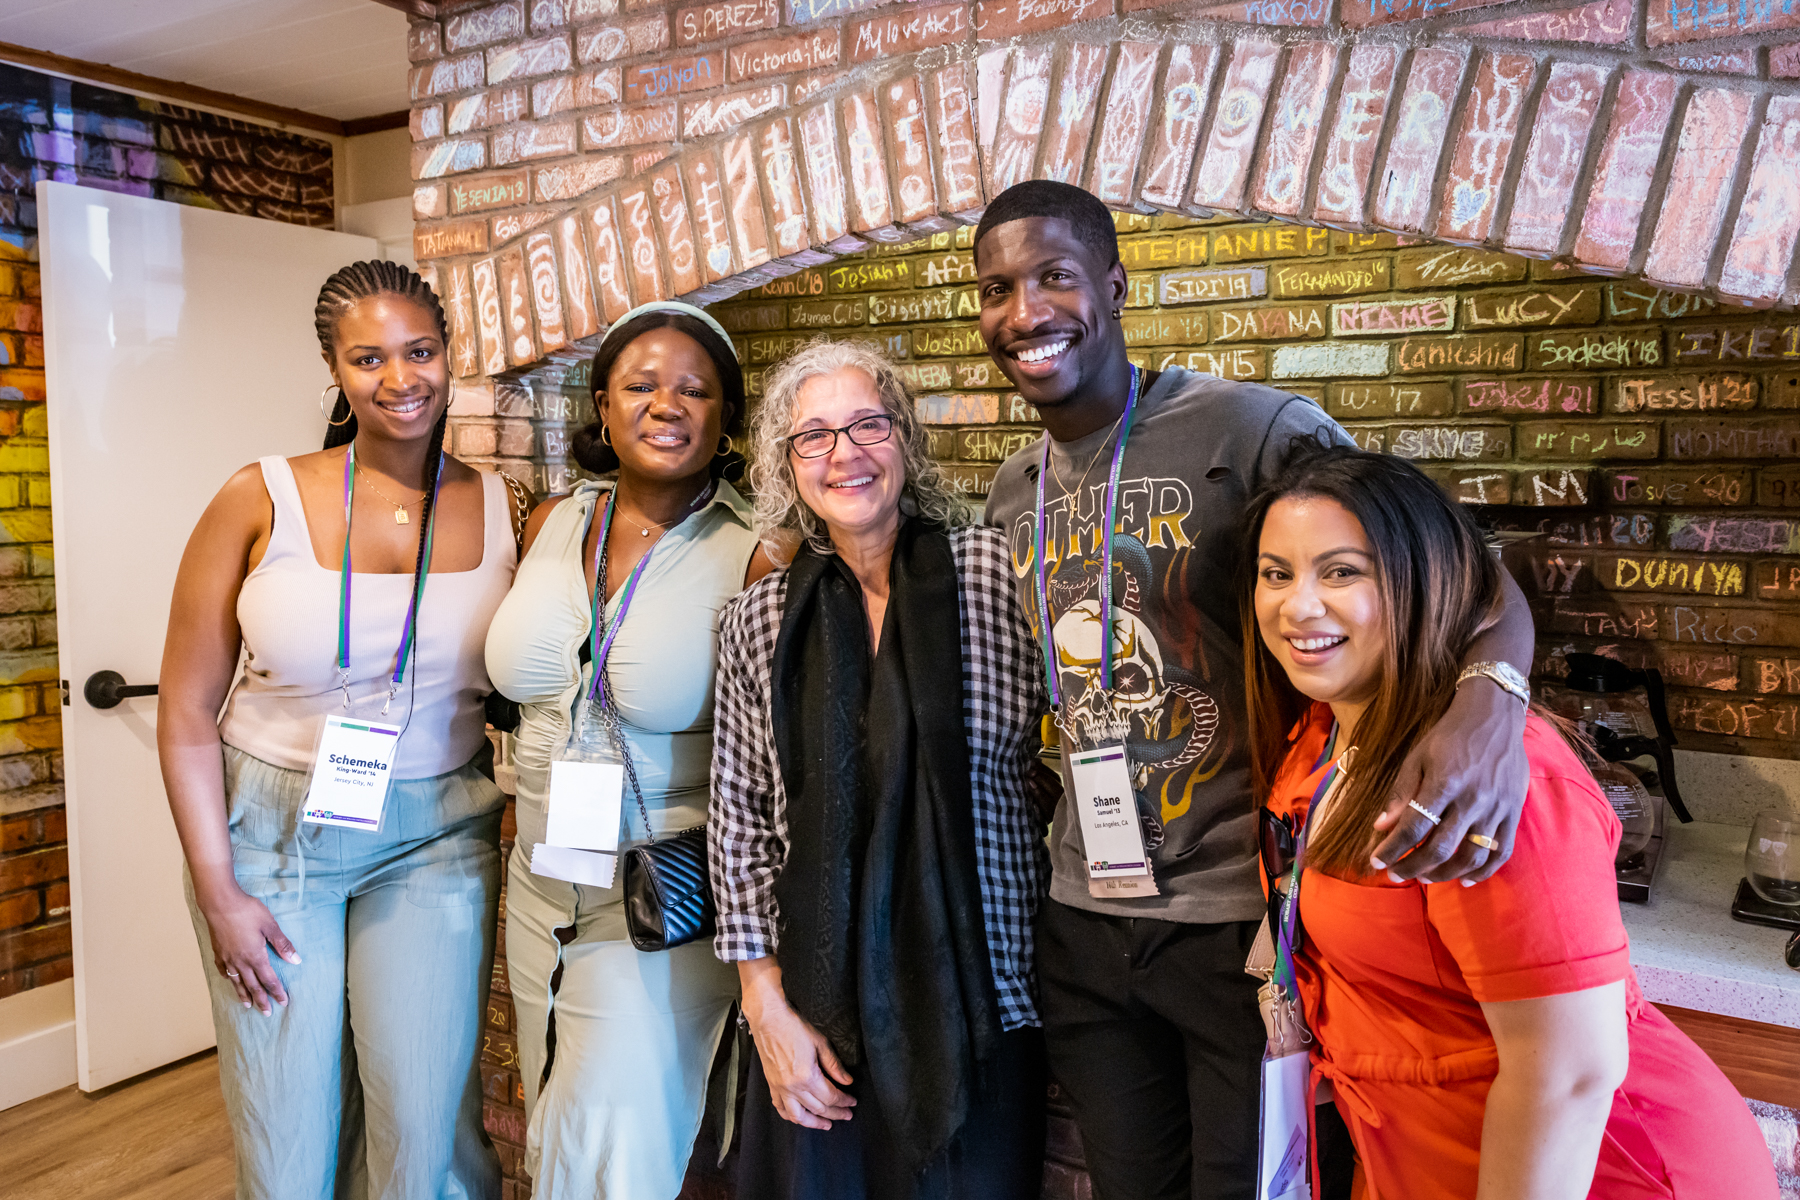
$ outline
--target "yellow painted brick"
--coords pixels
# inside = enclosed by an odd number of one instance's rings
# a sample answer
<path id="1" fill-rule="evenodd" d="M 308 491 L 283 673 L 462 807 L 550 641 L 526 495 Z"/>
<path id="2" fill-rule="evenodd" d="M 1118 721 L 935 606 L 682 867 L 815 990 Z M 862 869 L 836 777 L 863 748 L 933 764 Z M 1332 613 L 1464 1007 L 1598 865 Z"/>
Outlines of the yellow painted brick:
<path id="1" fill-rule="evenodd" d="M 51 484 L 49 479 L 45 477 L 32 477 L 27 479 L 29 505 L 34 508 L 48 508 L 51 503 Z"/>
<path id="2" fill-rule="evenodd" d="M 0 687 L 0 720 L 16 720 L 32 716 L 39 712 L 40 689 L 36 687 Z"/>
<path id="3" fill-rule="evenodd" d="M 35 405 L 25 411 L 23 417 L 23 435 L 32 438 L 47 438 L 47 407 L 43 405 Z"/>
<path id="4" fill-rule="evenodd" d="M 29 298 L 41 298 L 41 276 L 39 268 L 35 266 L 24 266 L 19 268 L 19 284 L 21 294 Z"/>
<path id="5" fill-rule="evenodd" d="M 49 469 L 47 441 L 40 439 L 15 438 L 0 447 L 0 472 L 23 472 L 47 474 Z"/>
<path id="6" fill-rule="evenodd" d="M 0 509 L 6 509 L 17 508 L 20 504 L 23 493 L 20 476 L 0 476 Z"/>
<path id="7" fill-rule="evenodd" d="M 0 755 L 12 755 L 62 748 L 62 726 L 59 712 L 46 715 L 0 723 Z"/>
<path id="8" fill-rule="evenodd" d="M 17 267 L 8 263 L 0 263 L 0 295 L 8 296 L 16 294 L 19 282 L 19 273 Z"/>
<path id="9" fill-rule="evenodd" d="M 0 540 L 17 543 L 49 542 L 52 538 L 51 515 L 48 508 L 29 508 L 0 512 Z"/>

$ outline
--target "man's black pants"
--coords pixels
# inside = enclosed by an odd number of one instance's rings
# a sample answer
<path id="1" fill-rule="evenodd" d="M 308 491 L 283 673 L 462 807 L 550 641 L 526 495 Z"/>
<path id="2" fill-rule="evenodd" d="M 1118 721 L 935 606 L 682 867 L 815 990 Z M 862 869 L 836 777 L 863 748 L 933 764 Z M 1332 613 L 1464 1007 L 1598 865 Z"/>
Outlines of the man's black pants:
<path id="1" fill-rule="evenodd" d="M 1254 1200 L 1260 1068 L 1266 1037 L 1257 1002 L 1258 981 L 1243 971 L 1257 922 L 1200 925 L 1100 915 L 1047 900 L 1037 921 L 1036 954 L 1051 1070 L 1071 1098 L 1097 1200 Z"/>

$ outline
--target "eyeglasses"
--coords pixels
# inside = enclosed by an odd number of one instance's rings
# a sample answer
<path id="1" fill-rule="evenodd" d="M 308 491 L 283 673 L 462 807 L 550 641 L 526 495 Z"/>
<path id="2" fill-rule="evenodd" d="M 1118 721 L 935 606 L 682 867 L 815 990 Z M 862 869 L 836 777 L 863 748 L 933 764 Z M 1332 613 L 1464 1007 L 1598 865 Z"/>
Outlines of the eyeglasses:
<path id="1" fill-rule="evenodd" d="M 835 449 L 839 434 L 845 434 L 853 444 L 861 446 L 875 445 L 885 441 L 891 436 L 894 418 L 886 414 L 862 418 L 841 429 L 819 428 L 811 429 L 785 438 L 795 454 L 803 458 L 818 458 L 829 454 Z"/>

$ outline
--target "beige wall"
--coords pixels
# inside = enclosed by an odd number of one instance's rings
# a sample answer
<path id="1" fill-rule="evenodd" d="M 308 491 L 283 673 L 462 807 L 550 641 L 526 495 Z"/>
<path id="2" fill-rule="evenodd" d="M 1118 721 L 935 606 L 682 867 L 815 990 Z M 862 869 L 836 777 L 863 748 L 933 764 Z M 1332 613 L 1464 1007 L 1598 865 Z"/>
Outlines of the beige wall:
<path id="1" fill-rule="evenodd" d="M 409 160 L 412 142 L 408 129 L 400 128 L 343 139 L 341 152 L 340 205 L 348 206 L 412 195 L 413 188 Z"/>

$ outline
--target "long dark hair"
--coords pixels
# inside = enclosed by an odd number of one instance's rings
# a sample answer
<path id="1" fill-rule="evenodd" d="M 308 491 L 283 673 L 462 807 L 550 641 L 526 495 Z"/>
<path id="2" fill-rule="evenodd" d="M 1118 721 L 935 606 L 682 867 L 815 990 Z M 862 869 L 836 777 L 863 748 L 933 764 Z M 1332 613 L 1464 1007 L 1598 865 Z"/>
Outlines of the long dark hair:
<path id="1" fill-rule="evenodd" d="M 445 352 L 448 346 L 447 324 L 440 299 L 417 273 L 398 263 L 377 260 L 352 263 L 331 275 L 322 286 L 315 308 L 315 327 L 324 355 L 335 364 L 336 322 L 358 302 L 382 294 L 393 294 L 422 306 L 433 316 Z M 421 511 L 419 544 L 415 568 L 414 587 L 416 592 L 420 576 L 426 570 L 425 547 L 436 498 L 436 484 L 446 432 L 448 404 L 433 427 L 419 485 L 425 494 Z M 322 446 L 327 449 L 351 443 L 357 434 L 358 423 L 341 387 Z"/>
<path id="2" fill-rule="evenodd" d="M 1497 618 L 1502 601 L 1500 568 L 1470 514 L 1409 461 L 1348 447 L 1326 446 L 1311 437 L 1298 439 L 1285 467 L 1251 502 L 1246 513 L 1239 591 L 1254 785 L 1258 797 L 1267 799 L 1286 751 L 1288 732 L 1310 704 L 1261 640 L 1254 604 L 1260 537 L 1270 507 L 1281 498 L 1324 498 L 1338 503 L 1359 521 L 1372 548 L 1387 637 L 1378 692 L 1355 730 L 1357 757 L 1329 825 L 1312 829 L 1305 854 L 1309 864 L 1332 875 L 1365 875 L 1375 840 L 1374 819 L 1387 804 L 1403 761 L 1421 733 L 1442 718 L 1453 697 L 1464 654 L 1474 638 Z"/>
<path id="3" fill-rule="evenodd" d="M 713 364 L 724 394 L 723 432 L 735 438 L 743 431 L 746 406 L 743 373 L 733 348 L 703 321 L 682 312 L 653 311 L 641 315 L 607 333 L 592 360 L 591 388 L 596 400 L 595 420 L 574 434 L 569 452 L 579 465 L 593 474 L 603 474 L 617 469 L 620 463 L 612 447 L 601 439 L 604 422 L 598 410 L 597 395 L 606 389 L 611 369 L 626 346 L 643 334 L 662 328 L 672 328 L 696 340 Z M 714 478 L 740 474 L 744 460 L 733 451 L 714 455 L 708 470 Z"/>

